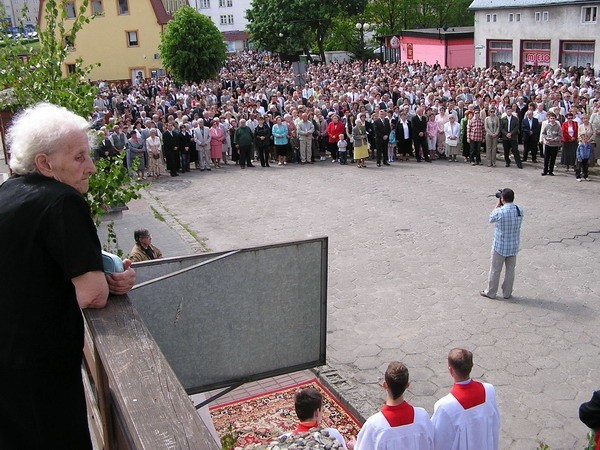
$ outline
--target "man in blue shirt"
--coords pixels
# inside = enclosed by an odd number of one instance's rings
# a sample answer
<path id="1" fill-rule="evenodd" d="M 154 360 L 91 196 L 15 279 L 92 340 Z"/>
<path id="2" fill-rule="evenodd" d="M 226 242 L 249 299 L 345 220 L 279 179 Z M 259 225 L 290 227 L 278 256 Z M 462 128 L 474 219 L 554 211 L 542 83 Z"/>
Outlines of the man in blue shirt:
<path id="1" fill-rule="evenodd" d="M 492 247 L 491 264 L 488 280 L 488 286 L 485 290 L 480 292 L 480 295 L 493 299 L 496 297 L 502 267 L 505 265 L 505 277 L 502 285 L 503 297 L 508 300 L 512 294 L 514 280 L 516 261 L 516 257 L 519 249 L 521 225 L 523 218 L 523 210 L 513 203 L 514 199 L 514 192 L 510 189 L 506 188 L 501 191 L 496 207 L 491 213 L 489 219 L 489 223 L 495 223 L 495 229 Z"/>

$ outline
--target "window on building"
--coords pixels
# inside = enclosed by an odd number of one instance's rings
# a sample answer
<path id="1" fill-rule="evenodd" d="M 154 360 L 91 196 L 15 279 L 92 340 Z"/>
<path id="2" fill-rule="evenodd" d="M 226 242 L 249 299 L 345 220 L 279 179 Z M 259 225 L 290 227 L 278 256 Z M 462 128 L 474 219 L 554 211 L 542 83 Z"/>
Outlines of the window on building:
<path id="1" fill-rule="evenodd" d="M 233 0 L 219 0 L 219 7 L 232 7 L 233 5 Z"/>
<path id="2" fill-rule="evenodd" d="M 597 23 L 597 17 L 598 7 L 596 6 L 591 6 L 587 7 L 582 7 L 581 19 L 581 23 L 592 24 L 593 24 Z"/>
<path id="3" fill-rule="evenodd" d="M 539 12 L 535 12 L 534 16 L 535 22 L 545 22 L 549 21 L 549 12 L 547 11 L 537 11 Z"/>
<path id="4" fill-rule="evenodd" d="M 594 42 L 583 42 L 563 41 L 561 44 L 561 48 L 560 61 L 564 67 L 568 67 L 572 66 L 579 67 L 585 67 L 588 62 L 593 68 L 594 60 L 595 45 Z"/>
<path id="5" fill-rule="evenodd" d="M 171 15 L 175 13 L 178 9 L 185 5 L 189 4 L 188 0 L 162 0 L 162 2 L 164 6 L 167 13 Z"/>
<path id="6" fill-rule="evenodd" d="M 104 10 L 102 0 L 93 0 L 91 3 L 92 9 L 92 13 L 95 15 L 100 15 L 104 14 Z"/>
<path id="7" fill-rule="evenodd" d="M 128 1 L 130 0 L 117 0 L 117 9 L 118 15 L 128 15 L 129 13 L 129 6 Z"/>
<path id="8" fill-rule="evenodd" d="M 210 0 L 200 0 L 198 4 L 200 9 L 210 9 Z"/>
<path id="9" fill-rule="evenodd" d="M 126 31 L 127 42 L 127 46 L 130 47 L 135 47 L 139 46 L 138 33 L 137 29 L 136 31 Z"/>
<path id="10" fill-rule="evenodd" d="M 487 23 L 491 22 L 491 14 L 487 14 L 486 17 L 486 22 L 489 22 Z"/>
<path id="11" fill-rule="evenodd" d="M 496 22 L 497 20 L 497 16 L 496 14 L 492 14 L 492 22 Z"/>
<path id="12" fill-rule="evenodd" d="M 488 58 L 489 64 L 487 65 L 496 67 L 500 65 L 513 65 L 513 41 L 488 41 Z"/>
<path id="13" fill-rule="evenodd" d="M 521 13 L 516 13 L 515 16 L 515 22 L 520 22 L 521 20 Z"/>
<path id="14" fill-rule="evenodd" d="M 76 13 L 75 2 L 73 1 L 65 1 L 63 4 L 65 9 L 66 15 L 68 19 L 73 19 L 76 17 Z"/>
<path id="15" fill-rule="evenodd" d="M 220 18 L 220 24 L 223 25 L 230 25 L 234 24 L 234 16 L 232 15 L 221 15 Z"/>
<path id="16" fill-rule="evenodd" d="M 70 35 L 67 35 L 64 37 L 63 44 L 69 51 L 74 51 L 75 49 L 75 41 L 74 37 Z"/>
<path id="17" fill-rule="evenodd" d="M 74 64 L 66 64 L 66 66 L 67 74 L 70 75 L 74 74 L 76 69 L 76 65 Z"/>
<path id="18" fill-rule="evenodd" d="M 550 50 L 551 46 L 550 41 L 523 41 L 523 49 L 528 50 Z"/>
<path id="19" fill-rule="evenodd" d="M 150 71 L 151 77 L 152 79 L 156 79 L 167 76 L 166 75 L 166 73 L 165 69 L 164 69 L 158 68 L 160 69 L 151 69 Z"/>
<path id="20" fill-rule="evenodd" d="M 514 15 L 513 13 L 509 13 L 508 17 L 508 21 L 511 22 L 515 21 L 514 20 Z"/>
<path id="21" fill-rule="evenodd" d="M 551 43 L 548 39 L 544 41 L 540 40 L 532 41 L 522 41 L 521 67 L 531 69 L 539 73 L 543 67 L 549 66 L 550 62 L 550 57 Z"/>

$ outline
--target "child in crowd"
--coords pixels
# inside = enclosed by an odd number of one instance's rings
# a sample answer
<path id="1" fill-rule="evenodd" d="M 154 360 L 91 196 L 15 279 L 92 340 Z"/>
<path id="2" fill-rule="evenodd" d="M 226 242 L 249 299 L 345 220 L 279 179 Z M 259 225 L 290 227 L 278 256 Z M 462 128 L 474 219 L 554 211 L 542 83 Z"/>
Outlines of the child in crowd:
<path id="1" fill-rule="evenodd" d="M 320 392 L 313 388 L 306 388 L 297 392 L 295 396 L 294 403 L 295 411 L 298 418 L 299 422 L 295 430 L 291 433 L 284 434 L 286 437 L 292 434 L 298 434 L 307 432 L 314 428 L 321 426 L 321 422 L 323 418 L 322 407 L 323 398 Z M 339 431 L 333 428 L 324 428 L 328 433 L 330 437 L 338 441 L 344 450 L 346 450 L 346 443 Z"/>
<path id="2" fill-rule="evenodd" d="M 388 141 L 388 162 L 390 163 L 394 161 L 394 159 L 396 147 L 397 140 L 396 139 L 396 134 L 394 129 L 392 129 L 389 136 Z"/>
<path id="3" fill-rule="evenodd" d="M 576 160 L 575 173 L 577 181 L 581 181 L 582 170 L 583 172 L 583 176 L 584 180 L 589 181 L 588 174 L 589 159 L 591 154 L 592 148 L 591 142 L 587 141 L 583 141 L 578 144 L 576 151 Z"/>
<path id="4" fill-rule="evenodd" d="M 347 165 L 347 147 L 348 143 L 347 142 L 344 138 L 345 138 L 345 134 L 339 134 L 337 143 L 339 160 L 340 161 L 340 165 Z"/>

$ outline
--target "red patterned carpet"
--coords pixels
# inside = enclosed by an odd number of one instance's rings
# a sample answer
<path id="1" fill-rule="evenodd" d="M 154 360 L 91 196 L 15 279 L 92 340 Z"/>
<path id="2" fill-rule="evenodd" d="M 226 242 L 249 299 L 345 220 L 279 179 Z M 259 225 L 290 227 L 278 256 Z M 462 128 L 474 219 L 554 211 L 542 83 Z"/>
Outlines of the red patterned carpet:
<path id="1" fill-rule="evenodd" d="M 229 432 L 238 433 L 238 439 L 235 447 L 245 447 L 252 444 L 268 443 L 283 434 L 294 430 L 298 421 L 294 411 L 294 395 L 298 390 L 308 387 L 312 387 L 320 391 L 323 395 L 323 420 L 320 426 L 336 428 L 347 440 L 352 436 L 356 436 L 361 427 L 359 423 L 316 379 L 311 381 L 295 385 L 290 387 L 222 405 L 209 409 L 217 431 L 222 436 Z"/>

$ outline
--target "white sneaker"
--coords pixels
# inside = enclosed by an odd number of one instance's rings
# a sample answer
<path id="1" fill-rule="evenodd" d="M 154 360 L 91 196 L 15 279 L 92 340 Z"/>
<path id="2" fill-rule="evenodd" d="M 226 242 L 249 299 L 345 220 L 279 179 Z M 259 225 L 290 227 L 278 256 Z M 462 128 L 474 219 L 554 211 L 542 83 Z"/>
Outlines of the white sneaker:
<path id="1" fill-rule="evenodd" d="M 577 182 L 581 182 L 581 179 L 579 178 L 576 179 Z"/>
<path id="2" fill-rule="evenodd" d="M 585 178 L 585 180 L 589 182 L 590 181 L 592 180 L 589 178 Z"/>
<path id="3" fill-rule="evenodd" d="M 332 159 L 332 163 L 336 163 L 336 160 L 334 159 Z"/>

